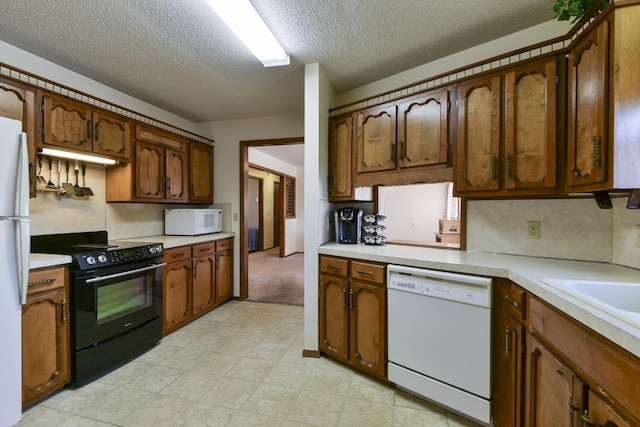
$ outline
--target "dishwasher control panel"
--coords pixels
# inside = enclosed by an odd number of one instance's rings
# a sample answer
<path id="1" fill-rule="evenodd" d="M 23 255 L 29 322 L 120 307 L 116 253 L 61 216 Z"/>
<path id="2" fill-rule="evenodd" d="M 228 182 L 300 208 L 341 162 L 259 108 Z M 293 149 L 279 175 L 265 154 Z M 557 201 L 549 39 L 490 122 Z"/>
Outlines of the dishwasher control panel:
<path id="1" fill-rule="evenodd" d="M 490 307 L 491 285 L 491 278 L 474 276 L 431 270 L 427 270 L 401 266 L 388 266 L 388 288 L 411 293 L 485 307 Z"/>

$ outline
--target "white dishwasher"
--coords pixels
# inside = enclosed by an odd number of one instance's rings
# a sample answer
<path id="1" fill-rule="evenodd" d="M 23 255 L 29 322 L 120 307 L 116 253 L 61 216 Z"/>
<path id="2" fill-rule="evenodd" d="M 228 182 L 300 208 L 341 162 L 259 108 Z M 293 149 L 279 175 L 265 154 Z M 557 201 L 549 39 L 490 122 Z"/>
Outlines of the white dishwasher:
<path id="1" fill-rule="evenodd" d="M 489 424 L 491 413 L 491 374 L 490 370 L 491 326 L 491 278 L 401 266 L 388 265 L 388 376 L 397 386 L 480 422 Z"/>

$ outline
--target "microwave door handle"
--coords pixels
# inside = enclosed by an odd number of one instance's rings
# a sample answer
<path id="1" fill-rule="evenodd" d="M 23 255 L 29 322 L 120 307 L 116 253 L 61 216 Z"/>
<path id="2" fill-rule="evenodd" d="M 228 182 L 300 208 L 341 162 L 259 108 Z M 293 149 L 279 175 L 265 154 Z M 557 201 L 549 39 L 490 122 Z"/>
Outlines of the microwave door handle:
<path id="1" fill-rule="evenodd" d="M 125 276 L 137 273 L 155 269 L 165 266 L 168 263 L 164 262 L 165 263 L 156 264 L 149 266 L 141 268 L 113 274 L 105 276 L 102 276 L 88 279 L 84 282 L 89 283 L 93 283 L 107 280 L 111 279 Z"/>

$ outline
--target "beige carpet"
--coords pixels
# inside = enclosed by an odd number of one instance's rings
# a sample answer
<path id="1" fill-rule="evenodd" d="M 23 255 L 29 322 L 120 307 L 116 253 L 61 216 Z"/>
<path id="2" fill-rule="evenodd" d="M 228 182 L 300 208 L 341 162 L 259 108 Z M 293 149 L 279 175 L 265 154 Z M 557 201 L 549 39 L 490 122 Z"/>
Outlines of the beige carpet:
<path id="1" fill-rule="evenodd" d="M 279 258 L 279 248 L 275 247 L 269 250 L 250 253 L 248 269 L 249 277 L 248 291 L 249 295 L 248 300 L 259 302 L 279 303 L 297 305 L 303 305 L 303 289 L 304 283 L 303 270 L 303 253 L 296 253 L 283 258 Z"/>

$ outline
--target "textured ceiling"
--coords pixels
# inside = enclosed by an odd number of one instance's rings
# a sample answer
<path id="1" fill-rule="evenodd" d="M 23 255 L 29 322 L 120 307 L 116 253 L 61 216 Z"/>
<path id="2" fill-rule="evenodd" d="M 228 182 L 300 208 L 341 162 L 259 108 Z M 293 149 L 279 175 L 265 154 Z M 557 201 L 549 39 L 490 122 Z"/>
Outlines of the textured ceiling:
<path id="1" fill-rule="evenodd" d="M 203 0 L 2 0 L 0 7 L 0 39 L 8 43 L 194 122 L 222 120 L 303 113 L 304 63 L 320 63 L 336 92 L 340 93 L 485 42 L 552 19 L 552 4 L 545 0 L 251 0 L 291 57 L 291 66 L 266 68 L 243 47 Z"/>

